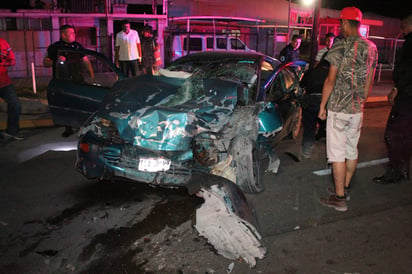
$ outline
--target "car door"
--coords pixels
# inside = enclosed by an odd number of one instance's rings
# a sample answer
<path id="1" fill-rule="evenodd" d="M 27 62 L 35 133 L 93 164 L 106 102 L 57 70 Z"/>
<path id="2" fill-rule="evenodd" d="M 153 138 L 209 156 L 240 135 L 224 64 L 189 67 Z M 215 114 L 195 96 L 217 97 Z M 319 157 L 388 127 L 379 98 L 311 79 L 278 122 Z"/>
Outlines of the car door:
<path id="1" fill-rule="evenodd" d="M 296 138 L 299 132 L 301 119 L 301 110 L 298 98 L 299 88 L 299 77 L 294 67 L 287 65 L 282 65 L 278 70 L 274 79 L 266 94 L 266 100 L 277 105 L 282 122 L 282 129 L 276 136 L 274 143 L 278 143 L 284 138 L 289 135 L 293 138 Z"/>
<path id="2" fill-rule="evenodd" d="M 85 120 L 94 112 L 97 110 L 103 98 L 117 80 L 125 78 L 117 67 L 103 55 L 94 51 L 87 50 L 61 49 L 58 54 L 66 57 L 66 62 L 55 62 L 53 69 L 53 77 L 48 86 L 47 93 L 49 107 L 55 124 L 60 125 L 76 127 L 80 127 Z"/>
<path id="3" fill-rule="evenodd" d="M 260 84 L 259 93 L 257 98 L 257 102 L 263 102 L 264 106 L 263 110 L 258 114 L 259 122 L 259 133 L 265 136 L 269 136 L 274 134 L 282 129 L 282 119 L 277 105 L 273 102 L 266 100 L 267 92 L 270 88 L 275 80 L 276 76 L 276 66 L 280 64 L 275 61 L 274 59 L 264 58 L 261 63 L 260 70 Z"/>

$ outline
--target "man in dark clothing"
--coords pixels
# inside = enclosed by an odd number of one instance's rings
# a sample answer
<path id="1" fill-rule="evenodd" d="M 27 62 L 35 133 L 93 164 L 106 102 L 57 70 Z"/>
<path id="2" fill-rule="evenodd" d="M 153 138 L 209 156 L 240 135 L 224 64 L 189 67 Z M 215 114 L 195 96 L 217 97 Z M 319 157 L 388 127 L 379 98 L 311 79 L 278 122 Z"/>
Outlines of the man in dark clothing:
<path id="1" fill-rule="evenodd" d="M 322 62 L 327 62 L 325 58 L 328 52 L 332 47 L 334 42 L 335 37 L 334 33 L 330 32 L 331 33 L 327 33 L 325 37 L 325 41 L 326 47 L 323 48 L 319 50 L 315 58 L 315 62 L 314 66 L 316 66 L 321 63 L 326 64 Z M 318 123 L 318 131 L 317 131 L 315 139 L 318 140 L 323 139 L 321 138 L 326 138 L 326 121 L 323 120 L 317 119 Z M 327 67 L 329 68 L 329 63 L 327 63 Z"/>
<path id="2" fill-rule="evenodd" d="M 83 49 L 83 46 L 79 43 L 75 41 L 75 31 L 74 26 L 68 25 L 64 25 L 60 27 L 60 40 L 49 46 L 47 50 L 47 54 L 43 60 L 43 64 L 45 67 L 49 67 L 53 66 L 53 77 L 57 77 L 60 79 L 67 79 L 79 83 L 84 82 L 84 78 L 81 72 L 83 63 L 86 65 L 89 75 L 92 80 L 94 79 L 94 73 L 90 62 L 87 56 L 75 53 L 59 52 L 59 50 L 70 49 Z M 74 133 L 73 128 L 67 125 L 64 132 L 62 133 L 62 137 L 67 137 Z"/>
<path id="3" fill-rule="evenodd" d="M 301 81 L 300 86 L 305 89 L 304 101 L 302 104 L 302 119 L 303 127 L 302 152 L 302 156 L 305 160 L 311 158 L 311 154 L 313 149 L 313 144 L 315 140 L 316 128 L 318 123 L 318 119 L 319 107 L 321 102 L 322 96 L 322 91 L 324 82 L 328 74 L 329 66 L 329 62 L 323 59 L 318 65 L 311 69 L 307 71 Z"/>
<path id="4" fill-rule="evenodd" d="M 293 35 L 292 38 L 291 42 L 286 47 L 282 49 L 279 56 L 279 60 L 283 63 L 287 63 L 299 60 L 299 53 L 300 55 L 299 48 L 300 46 L 302 41 L 300 36 L 298 35 Z"/>
<path id="5" fill-rule="evenodd" d="M 143 31 L 143 36 L 141 40 L 142 54 L 142 69 L 144 74 L 153 75 L 153 71 L 155 62 L 154 53 L 155 49 L 155 45 L 153 36 L 152 31 L 152 27 L 148 25 L 145 25 L 145 27 Z"/>
<path id="6" fill-rule="evenodd" d="M 388 101 L 393 105 L 388 119 L 385 134 L 385 138 L 388 148 L 389 164 L 384 175 L 374 178 L 373 181 L 382 184 L 387 184 L 398 183 L 402 180 L 409 180 L 409 170 L 411 161 L 412 147 L 412 114 L 411 110 L 412 106 L 412 14 L 409 15 L 401 21 L 401 31 L 405 37 L 405 41 L 400 51 L 397 55 L 393 76 L 394 86 L 388 96 Z"/>

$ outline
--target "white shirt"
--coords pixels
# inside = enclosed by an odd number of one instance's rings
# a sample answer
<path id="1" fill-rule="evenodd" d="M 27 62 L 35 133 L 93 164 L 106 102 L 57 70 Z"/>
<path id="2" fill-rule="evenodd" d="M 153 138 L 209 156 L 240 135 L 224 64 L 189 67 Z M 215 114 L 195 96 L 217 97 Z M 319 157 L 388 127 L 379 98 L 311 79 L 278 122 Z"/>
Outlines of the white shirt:
<path id="1" fill-rule="evenodd" d="M 119 50 L 119 61 L 129 61 L 133 60 L 140 59 L 139 53 L 137 48 L 137 44 L 140 44 L 140 40 L 139 35 L 137 31 L 131 29 L 127 35 L 125 32 L 121 31 L 117 33 L 115 43 L 115 47 L 120 47 Z"/>

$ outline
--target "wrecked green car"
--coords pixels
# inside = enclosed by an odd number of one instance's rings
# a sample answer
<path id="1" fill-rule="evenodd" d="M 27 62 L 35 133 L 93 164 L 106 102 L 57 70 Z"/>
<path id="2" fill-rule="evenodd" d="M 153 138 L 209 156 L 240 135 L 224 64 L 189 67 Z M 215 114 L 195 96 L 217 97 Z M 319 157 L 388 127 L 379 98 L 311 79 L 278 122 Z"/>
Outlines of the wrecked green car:
<path id="1" fill-rule="evenodd" d="M 282 66 L 277 60 L 259 53 L 235 53 L 205 52 L 183 57 L 154 76 L 142 76 L 118 81 L 103 100 L 98 111 L 88 118 L 79 131 L 78 158 L 75 166 L 85 177 L 106 180 L 118 177 L 162 186 L 187 186 L 193 173 L 206 173 L 223 177 L 235 183 L 246 193 L 255 193 L 263 190 L 262 171 L 277 172 L 279 161 L 273 147 L 280 135 L 285 136 L 291 132 L 297 122 L 300 110 L 297 99 L 299 77 L 292 65 Z M 269 160 L 266 167 L 262 166 L 261 158 L 266 155 Z"/>
<path id="2" fill-rule="evenodd" d="M 258 193 L 264 189 L 262 172 L 277 172 L 280 161 L 276 154 L 276 145 L 287 136 L 296 136 L 300 121 L 299 82 L 305 63 L 292 63 L 283 65 L 277 60 L 259 53 L 205 52 L 185 56 L 177 60 L 154 76 L 140 76 L 126 79 L 111 62 L 102 55 L 91 51 L 78 52 L 66 49 L 64 54 L 87 55 L 93 66 L 94 77 L 80 69 L 70 70 L 69 64 L 55 64 L 53 78 L 48 85 L 48 100 L 54 122 L 58 125 L 79 127 L 76 167 L 79 172 L 89 179 L 107 180 L 124 179 L 165 187 L 186 187 L 190 195 L 195 194 L 206 201 L 197 210 L 195 227 L 201 236 L 206 237 L 220 255 L 233 260 L 243 258 L 252 268 L 256 263 L 256 258 L 262 259 L 266 252 L 259 233 L 256 217 L 248 204 L 244 193 Z"/>

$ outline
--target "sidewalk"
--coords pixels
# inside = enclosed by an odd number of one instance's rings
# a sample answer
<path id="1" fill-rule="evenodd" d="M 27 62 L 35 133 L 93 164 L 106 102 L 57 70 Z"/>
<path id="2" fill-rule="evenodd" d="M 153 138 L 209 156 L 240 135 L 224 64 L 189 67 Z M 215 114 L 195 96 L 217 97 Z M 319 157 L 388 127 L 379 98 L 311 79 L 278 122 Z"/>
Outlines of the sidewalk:
<path id="1" fill-rule="evenodd" d="M 47 127 L 54 126 L 49 108 L 46 99 L 37 99 L 19 98 L 22 106 L 22 112 L 20 116 L 20 129 L 28 128 Z M 7 106 L 5 102 L 1 100 L 0 105 L 0 130 L 5 130 L 7 123 Z"/>
<path id="2" fill-rule="evenodd" d="M 20 128 L 22 129 L 26 128 L 47 127 L 54 126 L 49 108 L 47 104 L 47 100 L 45 94 L 46 81 L 49 79 L 37 79 L 39 89 L 37 93 L 42 95 L 36 97 L 42 97 L 40 98 L 34 98 L 35 96 L 30 96 L 31 98 L 26 98 L 33 90 L 31 86 L 31 79 L 26 78 L 22 79 L 13 79 L 13 83 L 16 89 L 17 94 L 19 95 L 22 106 L 22 112 L 20 118 Z M 371 93 L 367 101 L 372 103 L 377 102 L 387 102 L 387 95 L 393 86 L 392 82 L 385 79 L 380 80 L 380 83 L 375 83 Z M 7 120 L 7 106 L 5 102 L 0 99 L 0 130 L 4 130 L 6 128 Z"/>
<path id="3" fill-rule="evenodd" d="M 12 78 L 12 81 L 20 100 L 22 107 L 22 111 L 20 117 L 20 129 L 28 128 L 47 127 L 54 126 L 49 108 L 47 103 L 46 94 L 47 85 L 50 80 L 50 77 L 38 77 L 36 80 L 36 95 L 33 91 L 32 77 L 26 77 L 24 78 Z M 7 105 L 0 97 L 0 130 L 4 130 L 7 125 Z"/>

